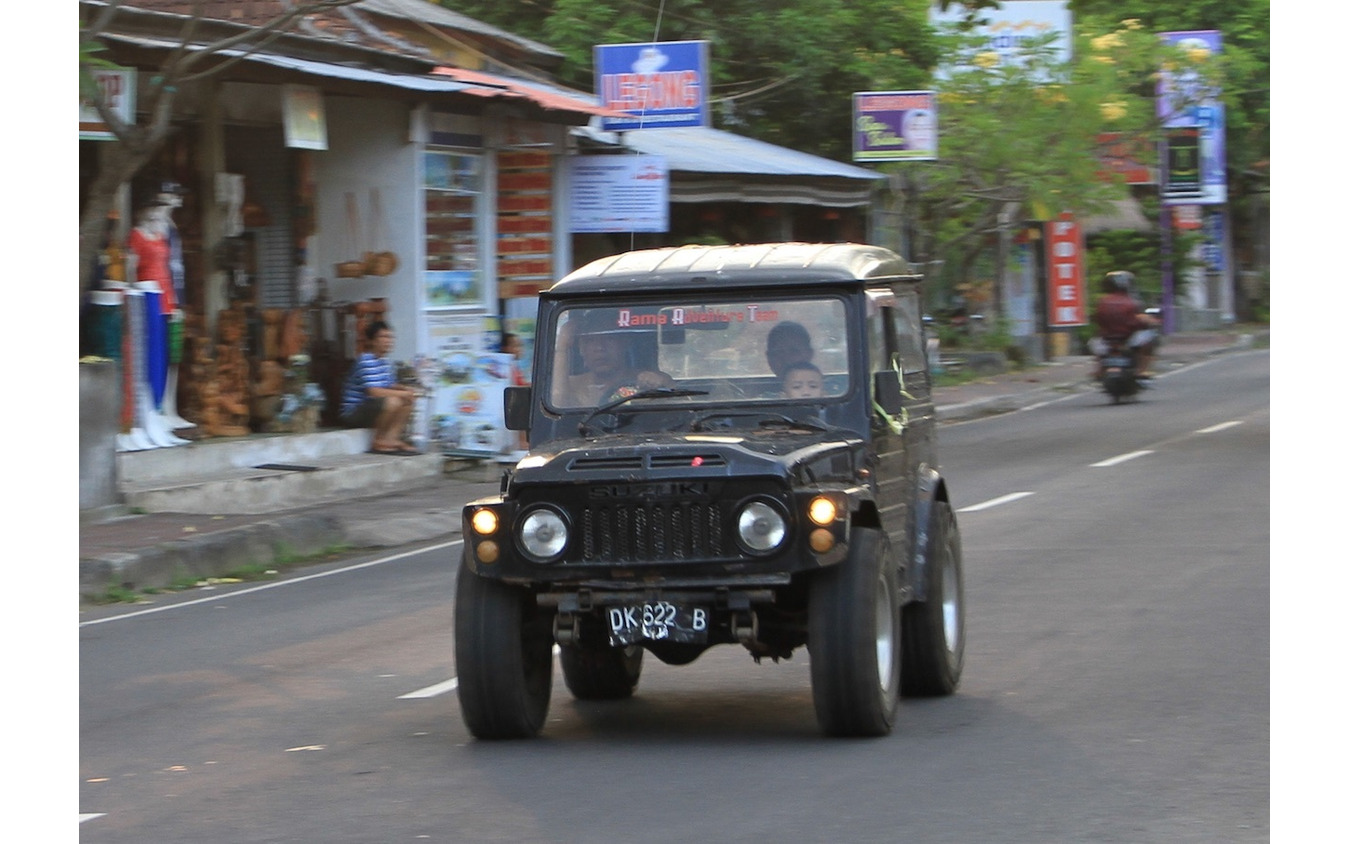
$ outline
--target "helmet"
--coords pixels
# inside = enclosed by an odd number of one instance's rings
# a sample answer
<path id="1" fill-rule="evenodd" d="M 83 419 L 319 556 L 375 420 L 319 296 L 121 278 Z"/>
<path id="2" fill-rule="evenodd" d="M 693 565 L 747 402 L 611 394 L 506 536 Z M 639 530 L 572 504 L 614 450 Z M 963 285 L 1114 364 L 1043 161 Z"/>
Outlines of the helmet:
<path id="1" fill-rule="evenodd" d="M 1129 293 L 1133 285 L 1134 279 L 1134 274 L 1128 271 L 1114 271 L 1106 273 L 1104 284 L 1104 290 L 1107 292 L 1116 292 Z"/>

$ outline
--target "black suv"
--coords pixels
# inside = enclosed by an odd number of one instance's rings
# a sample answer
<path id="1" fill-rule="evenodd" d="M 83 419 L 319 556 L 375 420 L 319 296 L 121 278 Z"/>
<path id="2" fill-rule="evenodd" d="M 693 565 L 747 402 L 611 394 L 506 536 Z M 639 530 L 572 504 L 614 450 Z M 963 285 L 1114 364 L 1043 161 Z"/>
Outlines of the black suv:
<path id="1" fill-rule="evenodd" d="M 456 595 L 456 655 L 462 713 L 469 730 L 479 738 L 532 737 L 544 724 L 551 692 L 555 641 L 567 687 L 579 699 L 626 699 L 637 685 L 645 652 L 669 664 L 687 664 L 715 644 L 740 644 L 757 660 L 786 658 L 802 645 L 808 649 L 818 725 L 829 735 L 888 735 L 900 697 L 953 693 L 964 662 L 963 595 L 959 534 L 938 463 L 917 277 L 901 256 L 873 245 L 795 244 L 647 249 L 598 260 L 569 275 L 540 296 L 532 386 L 506 389 L 507 427 L 528 432 L 530 451 L 503 479 L 501 494 L 472 502 L 463 509 L 465 548 Z"/>

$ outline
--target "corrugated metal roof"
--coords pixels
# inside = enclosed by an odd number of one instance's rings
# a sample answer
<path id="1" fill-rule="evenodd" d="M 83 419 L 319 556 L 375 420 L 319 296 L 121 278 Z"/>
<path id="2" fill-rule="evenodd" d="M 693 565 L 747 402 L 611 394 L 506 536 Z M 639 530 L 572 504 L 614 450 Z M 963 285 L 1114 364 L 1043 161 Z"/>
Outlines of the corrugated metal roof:
<path id="1" fill-rule="evenodd" d="M 623 146 L 641 153 L 665 156 L 670 170 L 691 173 L 784 176 L 812 176 L 871 181 L 887 177 L 874 171 L 712 128 L 689 127 L 634 130 L 622 133 L 604 132 L 591 127 L 578 127 L 575 132 L 599 144 Z"/>
<path id="2" fill-rule="evenodd" d="M 245 54 L 238 51 L 224 51 L 226 55 L 241 56 L 247 60 L 318 76 L 384 85 L 432 93 L 449 93 L 462 92 L 474 86 L 443 77 L 412 74 L 398 74 L 358 67 L 309 60 L 272 54 L 258 53 Z"/>
<path id="3" fill-rule="evenodd" d="M 460 32 L 511 45 L 517 49 L 557 63 L 565 57 L 558 50 L 424 0 L 361 0 L 354 5 L 310 12 L 294 26 L 297 33 L 351 43 L 355 40 L 375 49 L 388 49 L 389 32 L 372 39 L 359 20 L 352 20 L 352 14 L 366 13 Z M 143 10 L 186 16 L 198 13 L 209 19 L 259 27 L 281 15 L 291 4 L 282 0 L 133 0 L 124 7 L 132 11 Z M 416 46 L 403 43 L 399 51 L 406 55 L 421 55 L 424 51 Z M 92 5 L 107 5 L 100 0 Z"/>
<path id="4" fill-rule="evenodd" d="M 361 10 L 407 20 L 414 20 L 429 24 L 481 35 L 515 44 L 531 52 L 563 59 L 563 54 L 558 50 L 453 11 L 442 6 L 422 0 L 363 0 L 356 6 Z"/>
<path id="5" fill-rule="evenodd" d="M 573 95 L 561 90 L 486 73 L 461 71 L 457 69 L 429 74 L 401 74 L 349 65 L 317 61 L 269 53 L 247 53 L 236 50 L 221 50 L 217 54 L 320 77 L 383 85 L 427 93 L 455 93 L 489 98 L 526 99 L 546 110 L 588 115 L 614 116 L 614 112 L 600 106 L 580 95 Z M 180 46 L 173 40 L 124 35 L 106 35 L 108 39 L 145 47 L 172 49 Z M 461 73 L 464 79 L 456 78 Z"/>

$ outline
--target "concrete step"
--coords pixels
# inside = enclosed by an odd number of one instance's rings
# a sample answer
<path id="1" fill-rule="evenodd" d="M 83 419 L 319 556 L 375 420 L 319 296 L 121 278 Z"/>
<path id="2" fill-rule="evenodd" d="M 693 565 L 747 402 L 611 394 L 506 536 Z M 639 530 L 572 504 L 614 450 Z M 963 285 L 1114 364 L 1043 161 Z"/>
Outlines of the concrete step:
<path id="1" fill-rule="evenodd" d="M 305 434 L 254 435 L 247 437 L 201 441 L 180 446 L 118 453 L 118 491 L 125 507 L 145 512 L 174 512 L 208 514 L 264 514 L 376 494 L 438 475 L 445 470 L 446 458 L 436 453 L 409 456 L 368 454 L 369 432 L 340 430 Z"/>

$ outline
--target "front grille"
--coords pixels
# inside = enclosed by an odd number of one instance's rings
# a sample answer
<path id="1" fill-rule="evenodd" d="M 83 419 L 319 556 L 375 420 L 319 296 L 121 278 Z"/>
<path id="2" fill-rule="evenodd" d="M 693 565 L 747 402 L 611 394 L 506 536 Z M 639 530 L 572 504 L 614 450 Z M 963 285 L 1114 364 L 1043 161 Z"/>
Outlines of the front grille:
<path id="1" fill-rule="evenodd" d="M 591 505 L 583 511 L 581 520 L 582 534 L 581 557 L 577 562 L 589 564 L 635 564 L 690 561 L 714 561 L 738 556 L 734 540 L 726 534 L 721 506 L 714 503 L 675 502 Z"/>
<path id="2" fill-rule="evenodd" d="M 651 455 L 645 460 L 639 455 L 612 457 L 578 457 L 568 465 L 570 471 L 632 471 L 646 469 L 690 468 L 725 468 L 727 464 L 725 456 L 718 453 L 702 453 L 674 454 L 661 453 Z"/>

